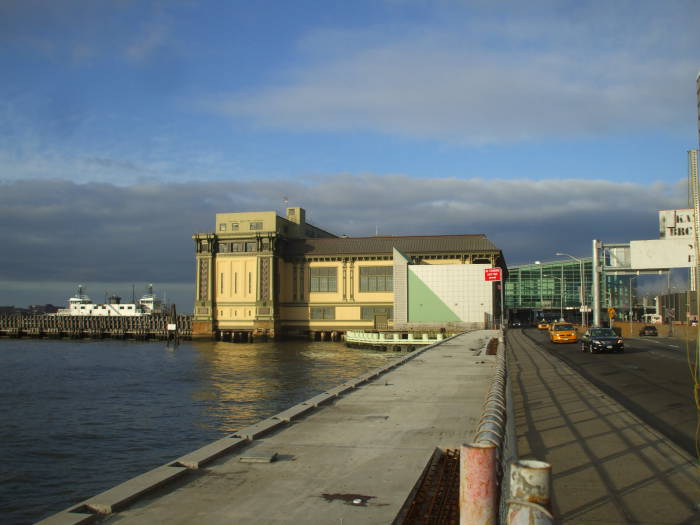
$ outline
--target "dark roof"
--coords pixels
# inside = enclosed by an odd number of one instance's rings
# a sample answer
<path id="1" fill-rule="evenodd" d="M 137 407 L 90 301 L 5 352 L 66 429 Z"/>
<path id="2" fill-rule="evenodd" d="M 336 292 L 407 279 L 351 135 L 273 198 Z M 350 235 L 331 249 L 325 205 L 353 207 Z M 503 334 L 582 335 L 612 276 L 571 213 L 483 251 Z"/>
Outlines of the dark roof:
<path id="1" fill-rule="evenodd" d="M 421 254 L 464 253 L 484 252 L 493 253 L 500 253 L 499 249 L 483 234 L 465 235 L 411 236 L 390 236 L 355 238 L 321 238 L 289 240 L 283 250 L 284 254 L 290 256 L 357 255 L 392 254 L 394 247 L 408 255 Z"/>

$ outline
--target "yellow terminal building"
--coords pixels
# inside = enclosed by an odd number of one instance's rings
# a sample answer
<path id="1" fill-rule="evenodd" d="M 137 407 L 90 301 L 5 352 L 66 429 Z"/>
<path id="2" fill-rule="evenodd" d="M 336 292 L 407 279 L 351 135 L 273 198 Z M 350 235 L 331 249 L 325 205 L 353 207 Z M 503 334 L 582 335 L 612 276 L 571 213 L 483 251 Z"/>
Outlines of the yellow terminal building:
<path id="1" fill-rule="evenodd" d="M 270 337 L 339 334 L 347 330 L 380 329 L 408 330 L 416 328 L 437 329 L 448 326 L 455 329 L 481 328 L 492 325 L 500 312 L 499 296 L 493 283 L 483 281 L 483 270 L 499 266 L 505 271 L 503 255 L 484 235 L 380 236 L 361 238 L 340 237 L 306 222 L 304 208 L 286 208 L 286 219 L 272 211 L 216 214 L 215 232 L 194 234 L 196 258 L 196 283 L 193 326 L 193 337 L 233 339 L 260 335 Z"/>

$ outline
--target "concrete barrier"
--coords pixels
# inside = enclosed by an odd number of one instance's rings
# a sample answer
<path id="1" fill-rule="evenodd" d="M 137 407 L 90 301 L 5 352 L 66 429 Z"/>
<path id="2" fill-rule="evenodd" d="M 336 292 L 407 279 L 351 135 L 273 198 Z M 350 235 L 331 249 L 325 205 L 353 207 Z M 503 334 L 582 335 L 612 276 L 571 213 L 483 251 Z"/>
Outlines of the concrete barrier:
<path id="1" fill-rule="evenodd" d="M 223 455 L 243 446 L 249 442 L 247 438 L 227 437 L 218 440 L 190 453 L 175 460 L 173 464 L 176 466 L 183 466 L 189 469 L 198 469 L 207 463 Z"/>
<path id="2" fill-rule="evenodd" d="M 271 417 L 273 418 L 282 420 L 287 422 L 291 422 L 314 410 L 315 406 L 308 404 L 304 402 L 293 406 Z"/>
<path id="3" fill-rule="evenodd" d="M 250 440 L 254 440 L 276 429 L 286 426 L 288 422 L 282 419 L 278 419 L 273 416 L 257 423 L 236 431 L 233 437 L 240 438 L 244 438 Z"/>
<path id="4" fill-rule="evenodd" d="M 184 467 L 165 465 L 156 468 L 132 479 L 89 499 L 84 501 L 82 504 L 100 514 L 109 514 L 114 512 L 125 506 L 133 500 L 142 495 L 161 486 L 162 485 L 179 477 L 186 473 L 188 469 Z"/>
<path id="5" fill-rule="evenodd" d="M 331 394 L 326 392 L 324 392 L 305 401 L 304 404 L 310 405 L 314 407 L 317 407 L 323 404 L 328 403 L 332 401 L 337 397 L 335 394 Z"/>

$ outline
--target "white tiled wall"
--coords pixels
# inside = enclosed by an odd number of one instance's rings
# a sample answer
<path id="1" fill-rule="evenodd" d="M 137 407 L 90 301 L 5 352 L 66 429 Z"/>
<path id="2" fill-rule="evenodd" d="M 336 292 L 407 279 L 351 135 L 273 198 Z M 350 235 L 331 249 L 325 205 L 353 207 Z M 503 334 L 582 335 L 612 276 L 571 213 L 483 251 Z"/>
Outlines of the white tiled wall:
<path id="1" fill-rule="evenodd" d="M 492 294 L 493 283 L 484 281 L 484 270 L 492 266 L 484 264 L 466 264 L 464 265 L 413 265 L 408 268 L 419 278 L 464 322 L 484 322 L 484 312 L 493 313 Z"/>

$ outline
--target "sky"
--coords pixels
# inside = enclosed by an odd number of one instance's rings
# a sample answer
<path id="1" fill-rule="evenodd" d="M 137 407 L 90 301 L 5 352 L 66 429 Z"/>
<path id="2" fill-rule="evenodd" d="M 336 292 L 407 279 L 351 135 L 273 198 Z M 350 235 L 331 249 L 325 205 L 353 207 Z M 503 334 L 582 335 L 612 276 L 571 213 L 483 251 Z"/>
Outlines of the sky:
<path id="1" fill-rule="evenodd" d="M 285 205 L 305 207 L 308 221 L 334 233 L 355 236 L 485 233 L 502 250 L 509 265 L 556 259 L 556 251 L 589 257 L 592 238 L 610 242 L 658 238 L 658 209 L 687 207 L 687 150 L 698 147 L 695 77 L 700 69 L 700 1 L 608 1 L 326 0 L 269 1 L 125 0 L 2 0 L 0 10 L 0 305 L 64 304 L 80 282 L 97 301 L 108 291 L 130 297 L 133 283 L 139 294 L 149 282 L 184 312 L 192 309 L 194 272 L 193 233 L 214 231 L 214 213 L 277 209 L 283 216 Z"/>

